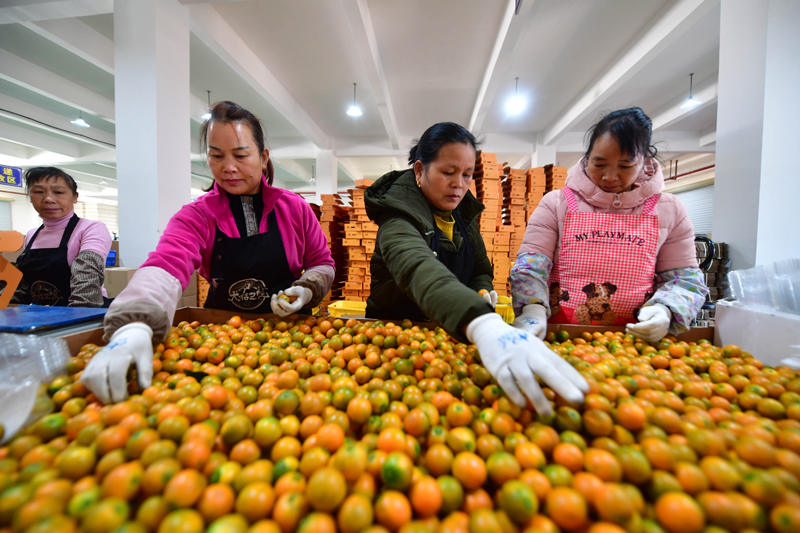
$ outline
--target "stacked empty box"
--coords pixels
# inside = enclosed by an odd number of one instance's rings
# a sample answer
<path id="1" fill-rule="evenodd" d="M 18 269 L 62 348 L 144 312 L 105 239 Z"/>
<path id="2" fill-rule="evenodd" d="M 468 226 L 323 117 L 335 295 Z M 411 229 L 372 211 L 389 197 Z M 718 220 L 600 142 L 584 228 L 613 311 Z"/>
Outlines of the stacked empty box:
<path id="1" fill-rule="evenodd" d="M 547 191 L 560 190 L 565 186 L 565 181 L 567 176 L 568 168 L 566 167 L 560 167 L 553 165 L 547 165 L 544 167 L 547 184 Z"/>
<path id="2" fill-rule="evenodd" d="M 484 206 L 484 210 L 480 218 L 480 231 L 485 244 L 488 256 L 493 266 L 493 288 L 498 294 L 507 295 L 508 291 L 508 276 L 510 268 L 508 260 L 508 253 L 510 245 L 510 233 L 506 231 L 501 231 L 503 226 L 502 209 L 503 203 L 502 174 L 502 165 L 497 164 L 497 156 L 493 153 L 478 152 L 474 177 L 474 183 L 478 198 Z"/>
<path id="3" fill-rule="evenodd" d="M 526 220 L 529 220 L 534 211 L 538 206 L 547 191 L 547 179 L 544 167 L 530 168 L 526 173 L 526 192 L 527 196 L 526 211 Z"/>
<path id="4" fill-rule="evenodd" d="M 526 215 L 526 205 L 528 194 L 528 180 L 525 170 L 506 167 L 503 185 L 504 205 L 504 226 L 509 227 L 510 236 L 508 258 L 510 267 L 513 266 L 524 236 L 528 217 Z"/>
<path id="5" fill-rule="evenodd" d="M 209 288 L 210 286 L 208 281 L 204 278 L 198 274 L 197 277 L 197 304 L 199 307 L 203 307 L 208 296 Z"/>
<path id="6" fill-rule="evenodd" d="M 326 308 L 331 301 L 341 299 L 341 294 L 344 276 L 345 259 L 342 247 L 342 238 L 344 234 L 344 226 L 347 216 L 347 207 L 343 205 L 341 197 L 336 194 L 321 195 L 323 203 L 321 210 L 320 223 L 327 240 L 328 246 L 335 264 L 336 274 L 331 289 L 321 302 L 321 307 Z"/>
<path id="7" fill-rule="evenodd" d="M 344 288 L 342 294 L 343 299 L 350 301 L 366 301 L 369 295 L 371 281 L 370 266 L 370 261 L 375 248 L 378 228 L 377 224 L 371 222 L 367 215 L 364 200 L 365 189 L 370 186 L 373 182 L 369 180 L 357 180 L 354 189 L 348 190 L 351 195 L 352 205 L 348 222 L 345 226 L 344 238 L 342 242 L 346 250 L 347 257 Z"/>

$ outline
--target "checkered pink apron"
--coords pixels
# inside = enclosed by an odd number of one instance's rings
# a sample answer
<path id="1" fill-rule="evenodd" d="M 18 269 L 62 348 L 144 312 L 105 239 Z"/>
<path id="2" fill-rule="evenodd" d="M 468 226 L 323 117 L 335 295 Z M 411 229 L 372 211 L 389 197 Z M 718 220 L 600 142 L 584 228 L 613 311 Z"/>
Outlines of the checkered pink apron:
<path id="1" fill-rule="evenodd" d="M 559 254 L 550 277 L 551 308 L 554 312 L 549 322 L 590 325 L 620 325 L 635 321 L 632 313 L 652 296 L 659 232 L 658 217 L 654 214 L 660 195 L 654 195 L 647 199 L 640 215 L 604 213 L 580 213 L 573 191 L 564 187 L 563 192 L 568 205 Z"/>

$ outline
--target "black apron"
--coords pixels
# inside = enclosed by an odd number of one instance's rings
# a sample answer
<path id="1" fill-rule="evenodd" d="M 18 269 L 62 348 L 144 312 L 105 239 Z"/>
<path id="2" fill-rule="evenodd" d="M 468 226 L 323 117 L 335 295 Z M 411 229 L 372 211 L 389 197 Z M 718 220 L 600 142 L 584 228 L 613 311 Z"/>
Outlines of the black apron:
<path id="1" fill-rule="evenodd" d="M 204 307 L 242 312 L 271 313 L 270 296 L 290 287 L 296 279 L 290 270 L 274 209 L 267 216 L 267 232 L 247 237 L 233 238 L 226 235 L 216 228 L 210 268 L 211 277 L 209 291 Z"/>
<path id="2" fill-rule="evenodd" d="M 463 245 L 461 250 L 440 250 L 440 240 L 442 233 L 434 221 L 434 230 L 430 247 L 439 261 L 464 285 L 468 285 L 472 277 L 475 260 L 475 249 L 470 237 L 466 224 L 458 211 L 453 209 L 452 214 L 459 231 L 463 239 Z M 393 319 L 408 319 L 414 322 L 426 322 L 430 320 L 419 307 L 408 295 L 404 294 L 400 300 L 392 303 L 391 308 L 379 309 L 368 307 L 366 311 L 366 318 Z"/>
<path id="3" fill-rule="evenodd" d="M 73 214 L 64 231 L 58 248 L 47 248 L 31 249 L 33 243 L 44 225 L 39 227 L 16 262 L 17 268 L 22 272 L 24 282 L 28 288 L 30 300 L 33 304 L 47 306 L 67 306 L 71 295 L 70 279 L 72 274 L 68 259 L 68 242 L 79 220 L 77 215 Z"/>

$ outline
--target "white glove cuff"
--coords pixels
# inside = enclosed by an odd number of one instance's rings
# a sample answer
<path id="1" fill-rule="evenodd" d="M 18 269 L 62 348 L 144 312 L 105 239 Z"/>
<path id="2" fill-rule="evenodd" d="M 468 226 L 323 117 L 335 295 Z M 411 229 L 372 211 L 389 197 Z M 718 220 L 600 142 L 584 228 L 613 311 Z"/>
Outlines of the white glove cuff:
<path id="1" fill-rule="evenodd" d="M 153 331 L 151 327 L 146 324 L 142 322 L 133 322 L 122 327 L 116 330 L 112 336 L 110 342 L 119 337 L 122 332 L 132 330 L 141 330 L 142 332 L 146 332 L 151 339 L 153 335 Z"/>
<path id="2" fill-rule="evenodd" d="M 667 315 L 671 320 L 672 317 L 672 313 L 670 309 L 666 306 L 662 304 L 658 303 L 654 303 L 652 307 L 656 307 L 662 309 Z"/>
<path id="3" fill-rule="evenodd" d="M 466 329 L 466 336 L 471 343 L 475 344 L 474 336 L 478 330 L 484 327 L 493 327 L 492 324 L 499 322 L 505 324 L 501 316 L 497 313 L 492 312 L 480 316 L 472 320 L 468 325 Z"/>
<path id="4" fill-rule="evenodd" d="M 526 315 L 533 316 L 546 320 L 547 316 L 547 311 L 545 307 L 541 304 L 527 304 L 522 309 L 522 315 Z"/>

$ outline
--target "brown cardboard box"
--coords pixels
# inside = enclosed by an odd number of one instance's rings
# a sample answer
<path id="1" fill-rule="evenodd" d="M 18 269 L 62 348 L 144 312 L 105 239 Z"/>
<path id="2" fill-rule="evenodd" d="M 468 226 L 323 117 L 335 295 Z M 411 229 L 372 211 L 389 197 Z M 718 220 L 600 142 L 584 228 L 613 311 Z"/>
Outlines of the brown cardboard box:
<path id="1" fill-rule="evenodd" d="M 116 298 L 127 285 L 137 270 L 137 268 L 129 267 L 110 267 L 105 269 L 105 279 L 104 284 L 109 298 Z"/>
<path id="2" fill-rule="evenodd" d="M 185 296 L 181 297 L 178 304 L 177 308 L 188 307 L 196 307 L 198 304 L 198 299 L 197 295 L 193 295 L 189 296 Z"/>
<path id="3" fill-rule="evenodd" d="M 198 294 L 197 285 L 198 287 L 197 278 L 197 272 L 193 272 L 188 284 L 187 288 L 182 292 L 182 297 L 186 297 L 195 296 Z"/>

